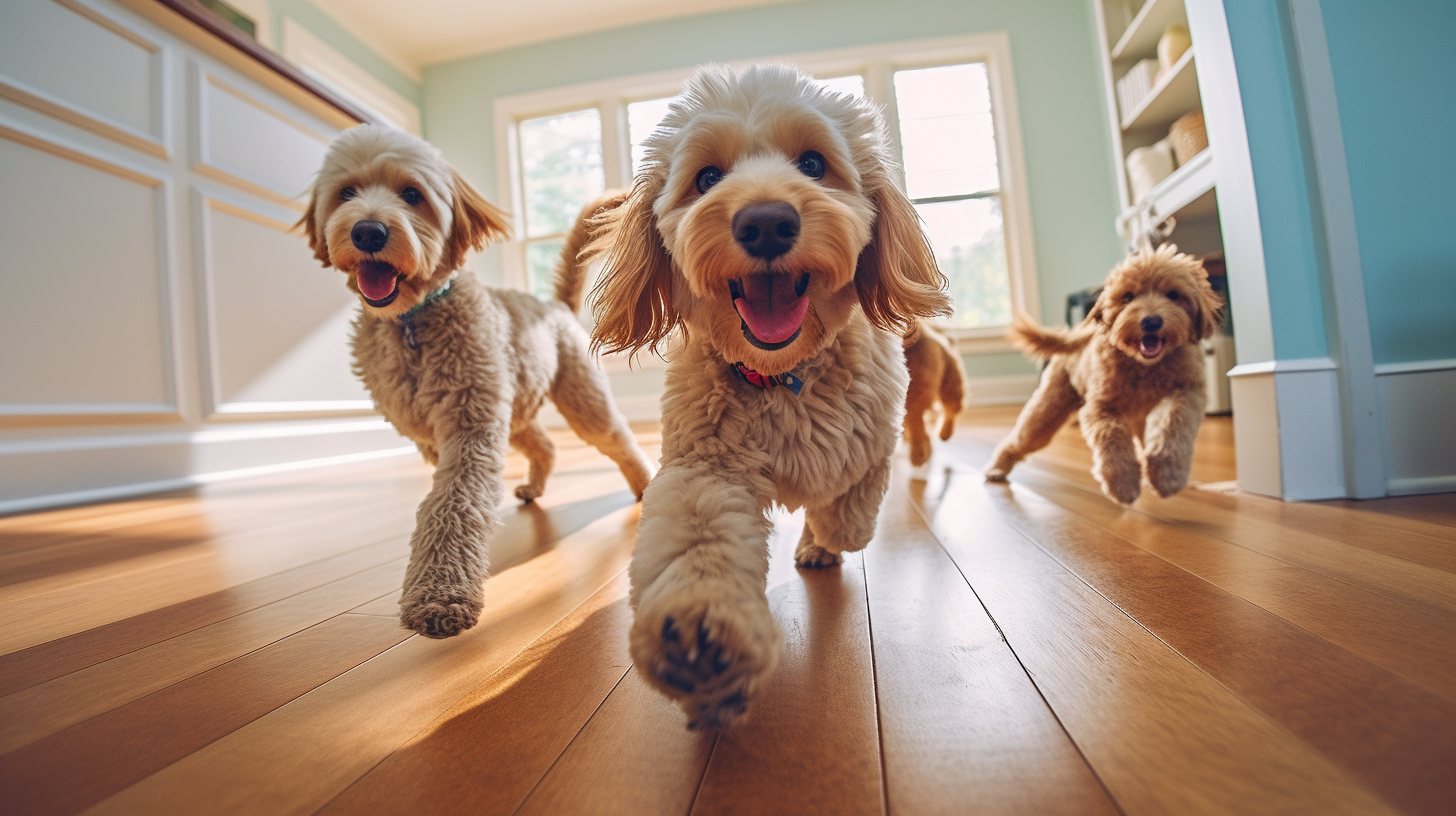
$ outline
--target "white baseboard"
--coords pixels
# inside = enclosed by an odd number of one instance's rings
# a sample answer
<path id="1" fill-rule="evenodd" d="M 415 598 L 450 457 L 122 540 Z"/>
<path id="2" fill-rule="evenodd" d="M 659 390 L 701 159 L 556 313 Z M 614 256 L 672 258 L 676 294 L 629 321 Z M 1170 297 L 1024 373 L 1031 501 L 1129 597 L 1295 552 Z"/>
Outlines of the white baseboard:
<path id="1" fill-rule="evenodd" d="M 0 445 L 0 513 L 10 513 L 187 487 L 215 481 L 404 453 L 414 449 L 383 420 L 372 418 L 350 421 L 293 423 L 251 427 L 127 435 L 78 436 L 56 439 L 11 441 Z"/>
<path id="2" fill-rule="evenodd" d="M 1456 359 L 1384 365 L 1377 367 L 1376 384 L 1382 419 L 1382 437 L 1386 460 L 1387 491 L 1393 495 L 1456 491 L 1456 434 L 1452 433 L 1452 407 L 1456 405 Z"/>
<path id="3" fill-rule="evenodd" d="M 1232 399 L 1239 486 L 1246 491 L 1292 500 L 1317 500 L 1348 496 L 1344 478 L 1344 453 L 1336 366 L 1328 357 L 1239 365 L 1229 372 Z"/>
<path id="4" fill-rule="evenodd" d="M 965 405 L 970 406 L 983 406 L 1017 404 L 1023 403 L 1034 393 L 1039 381 L 1039 376 L 1035 374 L 988 376 L 967 378 Z"/>

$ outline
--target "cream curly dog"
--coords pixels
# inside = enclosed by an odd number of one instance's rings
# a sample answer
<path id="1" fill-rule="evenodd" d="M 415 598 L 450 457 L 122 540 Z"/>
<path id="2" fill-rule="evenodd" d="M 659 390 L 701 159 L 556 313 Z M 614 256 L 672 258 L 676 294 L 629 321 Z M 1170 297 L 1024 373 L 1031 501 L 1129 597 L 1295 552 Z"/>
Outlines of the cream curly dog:
<path id="1" fill-rule="evenodd" d="M 359 296 L 363 306 L 353 325 L 353 364 L 381 412 L 435 467 L 432 489 L 419 507 L 400 607 L 403 625 L 429 637 L 449 637 L 474 625 L 482 606 L 490 536 L 503 494 L 502 471 L 509 444 L 529 458 L 528 479 L 514 494 L 525 502 L 540 496 L 554 461 L 554 446 L 536 416 L 548 396 L 578 435 L 614 460 L 639 498 L 650 478 L 650 467 L 610 396 L 606 379 L 589 350 L 588 338 L 575 317 L 584 280 L 574 257 L 586 233 L 574 233 L 565 251 L 572 261 L 558 268 L 557 303 L 544 303 L 523 293 L 484 287 L 470 271 L 457 273 L 469 251 L 507 233 L 507 216 L 486 201 L 446 163 L 434 147 L 401 131 L 363 124 L 343 133 L 329 149 L 301 223 L 318 260 L 347 274 L 347 286 Z"/>
<path id="2" fill-rule="evenodd" d="M 882 117 L 865 101 L 830 93 L 790 66 L 759 66 L 741 73 L 710 65 L 694 75 L 646 146 L 645 163 L 629 196 L 596 220 L 601 233 L 588 251 L 606 252 L 605 267 L 595 291 L 596 342 L 614 351 L 654 348 L 679 326 L 682 344 L 670 357 L 663 400 L 663 467 L 646 492 L 630 575 L 635 616 L 629 639 L 634 663 L 651 684 L 682 703 L 693 727 L 721 727 L 743 712 L 750 697 L 776 666 L 783 641 L 765 598 L 770 506 L 807 507 L 805 529 L 794 556 L 801 567 L 829 567 L 869 543 L 887 481 L 904 405 L 907 378 L 899 332 L 909 320 L 946 312 L 945 286 L 909 201 L 895 188 Z"/>
<path id="3" fill-rule="evenodd" d="M 1021 413 L 1011 434 L 998 446 L 986 471 L 988 481 L 1004 481 L 1017 462 L 1047 445 L 1072 412 L 1078 412 L 1081 430 L 1093 453 L 1093 473 L 1109 499 L 1128 505 L 1140 495 L 1143 467 L 1138 455 L 1139 442 L 1149 483 L 1161 497 L 1171 496 L 1187 485 L 1196 437 L 1205 413 L 1206 399 L 1203 354 L 1198 341 L 1210 337 L 1222 321 L 1222 304 L 1199 261 L 1166 244 L 1157 250 L 1145 249 L 1128 257 L 1111 273 L 1087 318 L 1074 330 L 1044 329 L 1020 314 L 1009 336 L 1032 357 L 1049 361 L 1038 388 Z"/>

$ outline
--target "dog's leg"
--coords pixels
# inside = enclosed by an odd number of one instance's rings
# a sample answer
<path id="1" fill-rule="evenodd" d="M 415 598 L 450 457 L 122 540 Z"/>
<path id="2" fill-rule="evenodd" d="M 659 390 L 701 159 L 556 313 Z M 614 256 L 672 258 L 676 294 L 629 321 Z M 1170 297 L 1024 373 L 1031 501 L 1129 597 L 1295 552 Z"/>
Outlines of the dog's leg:
<path id="1" fill-rule="evenodd" d="M 526 456 L 529 462 L 527 483 L 517 486 L 514 491 L 516 498 L 529 503 L 543 494 L 547 478 L 553 469 L 555 457 L 555 447 L 546 431 L 539 423 L 538 419 L 532 418 L 529 422 L 520 426 L 511 433 L 510 444 Z"/>
<path id="2" fill-rule="evenodd" d="M 1036 451 L 1046 447 L 1071 414 L 1077 410 L 1081 402 L 1065 369 L 1055 363 L 1047 371 L 1037 389 L 1022 410 L 1012 431 L 993 453 L 991 461 L 986 469 L 985 476 L 988 481 L 1005 481 L 1015 464 Z"/>
<path id="3" fill-rule="evenodd" d="M 1186 486 L 1189 478 L 1196 438 L 1206 410 L 1206 392 L 1201 388 L 1177 392 L 1160 402 L 1148 416 L 1146 427 L 1144 449 L 1148 479 L 1155 491 L 1164 498 L 1174 495 Z"/>
<path id="4" fill-rule="evenodd" d="M 722 728 L 743 713 L 752 694 L 777 665 L 783 639 L 772 618 L 766 597 L 767 539 L 771 526 L 763 511 L 772 486 L 763 474 L 726 467 L 724 461 L 742 461 L 737 457 L 727 456 L 711 461 L 665 467 L 646 489 L 636 545 L 630 569 L 635 616 L 630 635 L 630 652 L 640 673 L 656 688 L 679 702 L 689 717 L 689 728 Z"/>
<path id="5" fill-rule="evenodd" d="M 918 467 L 928 461 L 931 455 L 931 441 L 926 429 L 926 414 L 932 406 L 933 395 L 912 393 L 908 402 L 904 419 L 904 436 L 909 446 L 909 457 L 912 464 Z"/>
<path id="6" fill-rule="evenodd" d="M 1123 417 L 1113 408 L 1094 400 L 1090 402 L 1080 411 L 1079 418 L 1083 434 L 1093 454 L 1093 474 L 1108 497 L 1122 504 L 1132 504 L 1137 498 L 1141 489 L 1141 466 L 1138 460 L 1133 432 Z"/>
<path id="7" fill-rule="evenodd" d="M 556 382 L 551 391 L 552 401 L 576 434 L 615 462 L 626 479 L 633 494 L 640 500 L 652 474 L 651 468 L 625 419 L 617 409 L 605 374 L 587 355 L 584 345 L 573 354 L 562 354 Z"/>
<path id="8" fill-rule="evenodd" d="M 502 474 L 507 437 L 505 421 L 480 430 L 458 432 L 443 442 L 431 490 L 419 506 L 400 606 L 403 625 L 431 638 L 450 637 L 475 625 L 483 604 L 483 583 L 488 573 L 488 541 L 503 494 Z"/>
<path id="9" fill-rule="evenodd" d="M 805 532 L 795 550 L 795 564 L 800 567 L 826 567 L 842 563 L 842 553 L 862 550 L 873 536 L 880 505 L 889 484 L 890 462 L 884 461 L 873 467 L 865 477 L 827 505 L 806 510 Z"/>

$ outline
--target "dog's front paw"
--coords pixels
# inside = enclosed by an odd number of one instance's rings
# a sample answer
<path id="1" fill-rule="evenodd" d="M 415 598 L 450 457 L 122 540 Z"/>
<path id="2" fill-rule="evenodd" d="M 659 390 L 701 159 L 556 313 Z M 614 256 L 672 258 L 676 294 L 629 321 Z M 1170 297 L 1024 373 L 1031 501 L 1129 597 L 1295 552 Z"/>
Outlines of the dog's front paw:
<path id="1" fill-rule="evenodd" d="M 1146 468 L 1149 482 L 1160 497 L 1167 498 L 1177 493 L 1187 486 L 1190 473 L 1190 462 L 1178 461 L 1173 456 L 1150 454 L 1147 458 Z"/>
<path id="2" fill-rule="evenodd" d="M 1008 481 L 1009 471 L 998 467 L 991 467 L 985 471 L 984 476 L 987 482 L 1003 483 Z"/>
<path id="3" fill-rule="evenodd" d="M 841 564 L 843 560 L 842 555 L 825 549 L 806 537 L 799 542 L 796 548 L 794 558 L 796 566 L 802 568 L 823 568 L 837 566 Z"/>
<path id="4" fill-rule="evenodd" d="M 1138 467 L 1112 466 L 1103 465 L 1094 469 L 1094 474 L 1106 495 L 1111 499 L 1123 505 L 1129 505 L 1135 502 L 1141 491 L 1141 473 Z"/>
<path id="5" fill-rule="evenodd" d="M 400 600 L 400 620 L 404 627 L 430 638 L 448 638 L 473 627 L 478 621 L 483 604 L 479 594 L 455 593 L 442 590 L 414 593 L 407 592 Z"/>
<path id="6" fill-rule="evenodd" d="M 638 669 L 659 690 L 678 701 L 689 717 L 689 729 L 715 729 L 727 726 L 744 713 L 751 695 L 777 664 L 783 641 L 762 596 L 738 597 L 726 589 L 697 585 L 639 610 L 630 635 L 631 652 Z"/>
<path id="7" fill-rule="evenodd" d="M 523 502 L 529 503 L 540 497 L 544 493 L 544 488 L 528 484 L 523 484 L 518 486 L 514 490 L 514 496 Z"/>

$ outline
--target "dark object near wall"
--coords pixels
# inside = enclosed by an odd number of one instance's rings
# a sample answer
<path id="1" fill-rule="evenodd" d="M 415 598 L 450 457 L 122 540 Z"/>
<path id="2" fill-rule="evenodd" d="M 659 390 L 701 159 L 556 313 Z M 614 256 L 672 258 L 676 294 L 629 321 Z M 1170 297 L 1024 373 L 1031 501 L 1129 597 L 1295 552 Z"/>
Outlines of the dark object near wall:
<path id="1" fill-rule="evenodd" d="M 197 0 L 202 6 L 215 14 L 227 23 L 253 39 L 257 40 L 256 22 L 236 9 L 220 0 Z"/>

